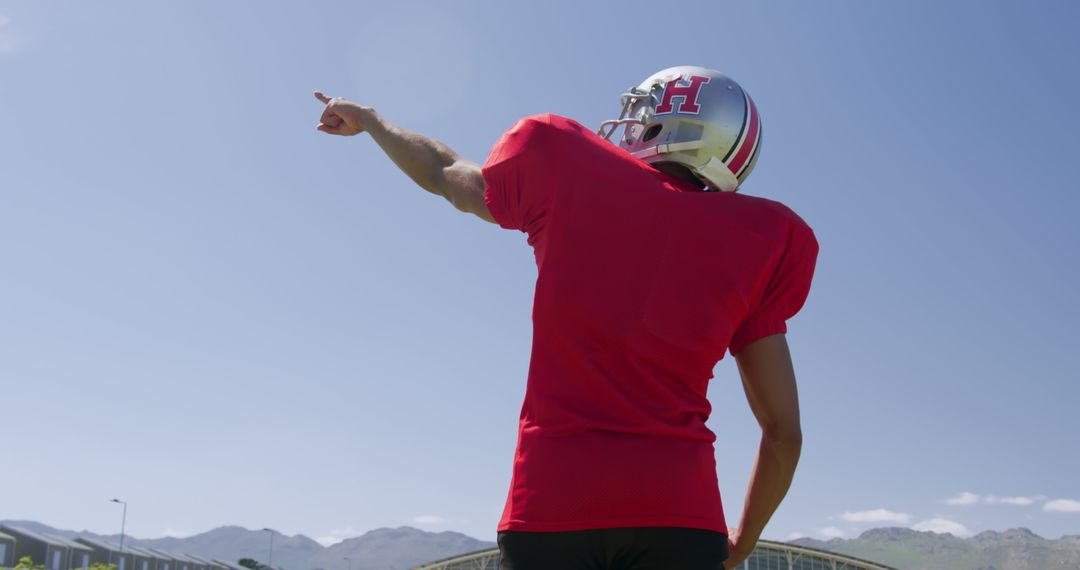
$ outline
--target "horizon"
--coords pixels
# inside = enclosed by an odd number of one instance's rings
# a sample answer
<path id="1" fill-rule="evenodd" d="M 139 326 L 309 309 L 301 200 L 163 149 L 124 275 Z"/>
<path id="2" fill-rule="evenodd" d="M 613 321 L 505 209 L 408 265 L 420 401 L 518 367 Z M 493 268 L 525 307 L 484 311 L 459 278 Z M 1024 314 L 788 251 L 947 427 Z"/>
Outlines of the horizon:
<path id="1" fill-rule="evenodd" d="M 0 3 L 0 260 L 0 377 L 8 468 L 0 471 L 0 505 L 14 519 L 50 520 L 59 527 L 120 528 L 122 513 L 111 497 L 127 501 L 126 531 L 137 536 L 189 535 L 220 520 L 330 541 L 382 526 L 451 530 L 492 542 L 507 495 L 530 354 L 535 261 L 523 235 L 477 221 L 414 186 L 365 135 L 344 139 L 314 131 L 322 106 L 310 95 L 315 89 L 370 105 L 393 122 L 435 138 L 480 163 L 501 134 L 522 116 L 551 111 L 592 127 L 619 114 L 620 93 L 660 69 L 687 63 L 720 69 L 747 88 L 762 116 L 763 139 L 757 165 L 740 192 L 781 201 L 812 226 L 821 246 L 813 289 L 786 334 L 798 379 L 804 444 L 793 486 L 762 536 L 773 539 L 850 537 L 880 523 L 971 537 L 983 530 L 1023 526 L 1045 537 L 1080 534 L 1080 454 L 1075 454 L 1080 384 L 1075 381 L 1079 287 L 1076 162 L 1080 79 L 1074 71 L 1080 3 L 1050 1 L 1034 9 L 1021 2 L 777 3 L 687 2 L 682 18 L 647 2 L 448 3 L 221 3 L 145 4 L 61 2 Z M 747 405 L 733 357 L 724 357 L 708 386 L 719 486 L 729 524 L 737 526 L 761 431 Z M 643 18 L 679 32 L 668 37 L 635 22 Z M 628 18 L 625 37 L 611 18 Z"/>
<path id="2" fill-rule="evenodd" d="M 961 540 L 972 540 L 983 534 L 1005 534 L 1011 531 L 1026 531 L 1041 539 L 1053 541 L 1069 538 L 1080 537 L 1080 533 L 1076 534 L 1066 534 L 1056 537 L 1044 536 L 1025 527 L 1021 526 L 1002 529 L 988 529 L 969 536 L 956 536 L 951 533 L 928 530 L 922 531 L 903 526 L 882 526 L 865 529 L 857 536 L 824 538 L 802 537 L 785 540 L 761 539 L 775 542 L 790 543 L 806 539 L 823 542 L 857 540 L 867 533 L 885 530 L 899 530 L 923 534 L 948 535 Z M 430 534 L 440 534 L 444 533 L 457 534 L 481 541 L 485 540 L 453 529 L 431 531 L 408 525 L 382 526 L 369 529 L 351 537 L 340 539 L 334 538 L 332 542 L 325 543 L 309 534 L 301 532 L 289 534 L 271 528 L 275 534 L 288 538 L 308 538 L 324 549 L 346 541 L 362 538 L 369 533 L 384 530 L 393 530 L 408 529 Z M 141 541 L 158 540 L 168 538 L 185 539 L 211 533 L 219 529 L 238 528 L 248 532 L 263 532 L 263 529 L 248 528 L 241 525 L 231 524 L 222 524 L 206 530 L 184 535 L 166 535 L 149 537 L 124 534 L 125 539 Z M 76 530 L 56 527 L 40 521 L 7 519 L 0 518 L 0 524 L 8 524 L 14 526 L 28 522 L 44 525 L 63 532 L 88 533 L 105 538 L 119 537 L 120 533 L 100 532 L 88 529 Z"/>

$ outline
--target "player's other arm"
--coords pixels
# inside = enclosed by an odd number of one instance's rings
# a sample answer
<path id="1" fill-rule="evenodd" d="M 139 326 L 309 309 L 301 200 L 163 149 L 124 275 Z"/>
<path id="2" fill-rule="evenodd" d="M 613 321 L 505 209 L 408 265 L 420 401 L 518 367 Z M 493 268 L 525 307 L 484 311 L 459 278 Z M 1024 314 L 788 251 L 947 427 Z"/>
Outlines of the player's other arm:
<path id="1" fill-rule="evenodd" d="M 495 223 L 484 201 L 485 185 L 480 166 L 463 158 L 443 143 L 402 128 L 381 117 L 371 108 L 340 98 L 330 98 L 319 92 L 315 92 L 315 97 L 325 105 L 317 130 L 330 134 L 350 136 L 366 131 L 398 167 L 423 189 L 445 198 L 459 210 L 473 214 L 489 222 Z"/>
<path id="2" fill-rule="evenodd" d="M 734 355 L 739 369 L 748 403 L 762 430 L 762 435 L 757 458 L 750 480 L 740 524 L 731 537 L 731 555 L 724 568 L 733 568 L 752 552 L 764 528 L 788 491 L 801 453 L 802 437 L 797 390 L 793 366 L 785 335 L 775 334 L 754 341 Z"/>

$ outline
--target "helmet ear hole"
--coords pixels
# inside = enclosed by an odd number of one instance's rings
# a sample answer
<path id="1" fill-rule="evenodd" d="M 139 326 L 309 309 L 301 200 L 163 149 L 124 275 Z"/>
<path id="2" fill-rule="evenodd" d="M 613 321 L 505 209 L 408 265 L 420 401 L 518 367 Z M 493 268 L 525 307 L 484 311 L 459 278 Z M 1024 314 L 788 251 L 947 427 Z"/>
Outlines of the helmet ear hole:
<path id="1" fill-rule="evenodd" d="M 663 128 L 663 124 L 654 124 L 648 128 L 645 132 L 642 137 L 642 142 L 647 142 L 652 139 L 659 135 Z"/>

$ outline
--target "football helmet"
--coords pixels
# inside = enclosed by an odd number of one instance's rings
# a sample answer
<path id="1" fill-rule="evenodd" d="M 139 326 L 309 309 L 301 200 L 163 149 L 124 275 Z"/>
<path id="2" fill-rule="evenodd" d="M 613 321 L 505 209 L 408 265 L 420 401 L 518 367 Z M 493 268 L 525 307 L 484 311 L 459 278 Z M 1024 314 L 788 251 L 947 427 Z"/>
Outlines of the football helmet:
<path id="1" fill-rule="evenodd" d="M 622 112 L 618 119 L 603 121 L 597 134 L 608 140 L 623 125 L 623 135 L 618 143 L 620 147 L 651 164 L 669 162 L 681 164 L 687 167 L 706 184 L 707 190 L 735 191 L 755 167 L 761 144 L 761 120 L 754 102 L 738 83 L 718 71 L 696 66 L 677 66 L 657 72 L 621 96 Z"/>

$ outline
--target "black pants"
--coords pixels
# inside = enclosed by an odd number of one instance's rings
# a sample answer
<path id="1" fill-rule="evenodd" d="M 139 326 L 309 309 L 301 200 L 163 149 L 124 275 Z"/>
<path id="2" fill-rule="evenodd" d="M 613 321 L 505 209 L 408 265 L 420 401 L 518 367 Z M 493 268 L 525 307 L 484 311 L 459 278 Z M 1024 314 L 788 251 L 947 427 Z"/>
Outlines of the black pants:
<path id="1" fill-rule="evenodd" d="M 729 556 L 727 536 L 718 532 L 701 529 L 670 527 L 636 527 L 557 532 L 528 532 L 508 531 L 498 533 L 498 543 L 501 553 L 500 570 L 722 570 L 722 563 Z"/>

